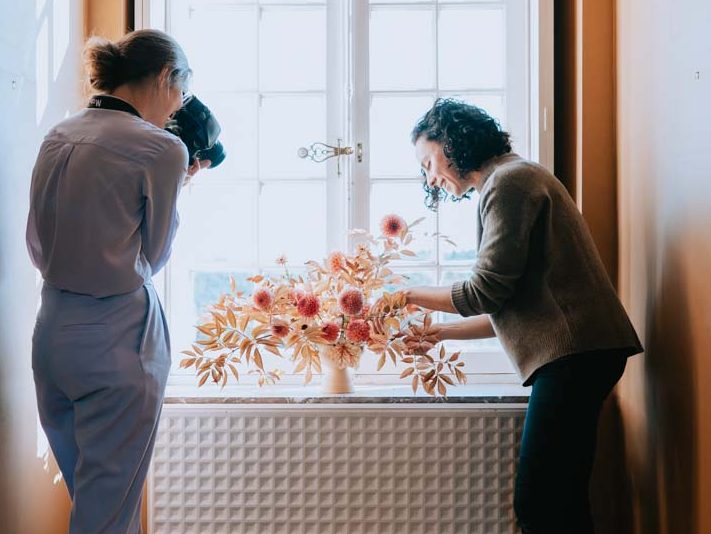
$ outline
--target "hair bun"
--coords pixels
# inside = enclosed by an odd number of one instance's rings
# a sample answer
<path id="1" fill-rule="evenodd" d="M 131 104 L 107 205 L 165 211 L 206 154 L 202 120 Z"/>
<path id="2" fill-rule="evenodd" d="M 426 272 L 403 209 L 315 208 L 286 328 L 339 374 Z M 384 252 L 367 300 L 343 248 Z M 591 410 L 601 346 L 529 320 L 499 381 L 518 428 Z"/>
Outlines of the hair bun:
<path id="1" fill-rule="evenodd" d="M 92 37 L 87 42 L 84 53 L 90 85 L 95 89 L 99 91 L 111 91 L 123 83 L 123 59 L 121 51 L 117 44 L 104 38 L 98 37 Z"/>

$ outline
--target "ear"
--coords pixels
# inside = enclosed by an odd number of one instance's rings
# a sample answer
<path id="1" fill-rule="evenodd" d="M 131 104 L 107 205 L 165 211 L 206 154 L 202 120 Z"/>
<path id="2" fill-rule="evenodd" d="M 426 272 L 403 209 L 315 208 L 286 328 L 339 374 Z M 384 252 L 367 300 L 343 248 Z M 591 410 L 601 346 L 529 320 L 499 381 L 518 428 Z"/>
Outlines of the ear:
<path id="1" fill-rule="evenodd" d="M 170 83 L 170 76 L 172 71 L 170 67 L 167 66 L 162 69 L 157 78 L 158 84 L 160 88 L 164 88 L 169 87 Z"/>

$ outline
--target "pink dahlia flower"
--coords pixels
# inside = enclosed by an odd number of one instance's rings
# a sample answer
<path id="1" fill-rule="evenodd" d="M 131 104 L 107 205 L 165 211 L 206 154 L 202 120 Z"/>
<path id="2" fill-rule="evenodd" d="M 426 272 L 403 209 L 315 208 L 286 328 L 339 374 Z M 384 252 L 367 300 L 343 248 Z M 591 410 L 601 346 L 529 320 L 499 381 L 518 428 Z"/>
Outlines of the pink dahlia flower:
<path id="1" fill-rule="evenodd" d="M 322 325 L 321 330 L 321 334 L 325 342 L 329 343 L 333 343 L 338 337 L 340 332 L 340 328 L 337 324 L 330 322 Z"/>
<path id="2" fill-rule="evenodd" d="M 266 289 L 259 289 L 253 294 L 252 299 L 256 307 L 264 311 L 268 310 L 271 306 L 273 302 L 273 297 L 270 291 Z"/>
<path id="3" fill-rule="evenodd" d="M 380 228 L 383 235 L 390 238 L 399 237 L 406 229 L 407 225 L 403 218 L 394 214 L 389 214 L 382 218 L 380 225 Z"/>
<path id="4" fill-rule="evenodd" d="M 271 325 L 271 332 L 273 336 L 279 338 L 283 338 L 289 334 L 290 330 L 288 325 L 284 323 L 275 323 Z"/>
<path id="5" fill-rule="evenodd" d="M 346 259 L 343 253 L 337 251 L 333 251 L 328 257 L 326 262 L 329 269 L 331 273 L 337 273 L 346 266 Z"/>
<path id="6" fill-rule="evenodd" d="M 351 316 L 356 316 L 360 314 L 364 305 L 364 300 L 363 293 L 357 289 L 347 289 L 342 291 L 338 299 L 339 305 L 344 314 Z"/>
<path id="7" fill-rule="evenodd" d="M 350 341 L 356 343 L 367 342 L 370 337 L 370 325 L 366 322 L 362 320 L 356 320 L 349 322 L 349 323 L 346 329 L 346 338 Z"/>
<path id="8" fill-rule="evenodd" d="M 313 317 L 317 315 L 320 309 L 320 304 L 318 298 L 312 294 L 306 294 L 297 300 L 297 309 L 300 315 L 309 318 Z"/>

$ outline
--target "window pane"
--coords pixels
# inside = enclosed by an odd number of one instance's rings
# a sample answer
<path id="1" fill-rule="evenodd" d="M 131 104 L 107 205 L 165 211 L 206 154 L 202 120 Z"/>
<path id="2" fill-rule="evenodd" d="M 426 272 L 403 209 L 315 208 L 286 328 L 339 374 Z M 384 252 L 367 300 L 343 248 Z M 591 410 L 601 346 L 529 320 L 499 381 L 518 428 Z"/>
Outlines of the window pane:
<path id="1" fill-rule="evenodd" d="M 383 291 L 392 292 L 408 287 L 423 286 L 431 286 L 436 285 L 436 273 L 432 270 L 410 270 L 397 268 L 392 270 L 397 274 L 403 276 L 403 281 L 401 284 L 384 286 Z"/>
<path id="2" fill-rule="evenodd" d="M 370 90 L 415 89 L 431 89 L 434 85 L 434 10 L 430 8 L 420 9 L 387 8 L 371 10 L 370 19 L 370 52 L 369 56 L 370 68 Z"/>
<path id="3" fill-rule="evenodd" d="M 435 215 L 424 206 L 424 191 L 419 183 L 400 183 L 376 182 L 371 185 L 371 219 L 370 223 L 371 233 L 376 236 L 380 234 L 380 220 L 387 214 L 396 213 L 405 219 L 408 224 L 421 217 L 426 218 L 413 229 L 414 240 L 408 248 L 419 255 L 412 261 L 435 260 L 435 242 L 431 236 L 435 231 Z"/>
<path id="4" fill-rule="evenodd" d="M 505 100 L 504 96 L 499 95 L 455 94 L 450 97 L 454 98 L 476 106 L 481 108 L 494 118 L 498 120 L 502 128 L 506 129 L 506 115 Z"/>
<path id="5" fill-rule="evenodd" d="M 258 187 L 256 183 L 211 184 L 207 175 L 210 171 L 202 171 L 205 175 L 198 175 L 192 185 L 185 188 L 181 193 L 179 203 L 181 222 L 174 244 L 173 261 L 184 268 L 200 265 L 250 264 L 256 260 L 255 228 L 257 195 Z"/>
<path id="6" fill-rule="evenodd" d="M 468 265 L 472 264 L 476 257 L 477 208 L 477 192 L 472 192 L 470 200 L 464 200 L 453 202 L 449 200 L 440 203 L 438 208 L 439 222 L 439 231 L 455 243 L 456 247 L 440 238 L 440 263 L 447 263 L 462 262 Z"/>
<path id="7" fill-rule="evenodd" d="M 318 7 L 308 8 L 277 7 L 262 10 L 260 32 L 260 90 L 265 91 L 288 90 L 325 90 L 326 84 L 326 9 Z"/>
<path id="8" fill-rule="evenodd" d="M 419 164 L 416 159 L 413 146 L 410 140 L 410 133 L 415 124 L 427 111 L 432 105 L 433 101 L 432 97 L 426 96 L 407 97 L 403 96 L 373 96 L 371 103 L 370 118 L 371 151 L 370 162 L 371 175 L 378 177 L 391 176 L 419 176 Z"/>
<path id="9" fill-rule="evenodd" d="M 220 180 L 230 181 L 236 178 L 247 179 L 255 179 L 258 171 L 258 151 L 257 140 L 254 134 L 257 130 L 258 100 L 257 95 L 241 95 L 233 93 L 219 92 L 200 94 L 200 99 L 209 107 L 221 126 L 221 132 L 218 139 L 223 144 L 227 157 L 220 166 L 198 175 L 197 180 L 208 179 L 211 183 Z"/>
<path id="10" fill-rule="evenodd" d="M 307 159 L 300 159 L 297 155 L 298 147 L 307 147 L 314 142 L 326 142 L 326 114 L 325 97 L 317 95 L 306 96 L 275 96 L 263 97 L 260 112 L 260 178 L 325 177 L 326 165 L 317 163 Z"/>
<path id="11" fill-rule="evenodd" d="M 236 290 L 250 293 L 253 289 L 254 284 L 246 280 L 257 273 L 245 271 L 235 271 L 231 272 L 219 271 L 193 271 L 191 274 L 193 290 L 194 312 L 196 319 L 206 313 L 208 307 L 213 304 L 219 299 L 221 295 L 230 292 L 230 275 L 234 278 L 236 285 Z"/>
<path id="12" fill-rule="evenodd" d="M 282 254 L 286 255 L 291 265 L 298 266 L 311 259 L 319 260 L 326 255 L 326 183 L 306 183 L 279 183 L 263 185 L 260 197 L 259 235 L 260 257 L 260 265 L 273 266 L 275 258 Z"/>
<path id="13" fill-rule="evenodd" d="M 196 94 L 208 90 L 257 90 L 257 58 L 254 52 L 257 48 L 257 12 L 255 7 L 208 5 L 197 4 L 184 7 L 171 16 L 171 32 L 182 45 L 194 74 L 192 80 L 192 89 Z M 226 55 L 235 60 L 226 64 Z"/>
<path id="14" fill-rule="evenodd" d="M 439 29 L 438 33 L 439 43 L 439 89 L 481 88 L 502 88 L 504 84 L 504 77 L 506 61 L 505 48 L 505 22 L 503 9 L 490 9 L 471 7 L 449 7 L 441 9 L 439 17 Z"/>

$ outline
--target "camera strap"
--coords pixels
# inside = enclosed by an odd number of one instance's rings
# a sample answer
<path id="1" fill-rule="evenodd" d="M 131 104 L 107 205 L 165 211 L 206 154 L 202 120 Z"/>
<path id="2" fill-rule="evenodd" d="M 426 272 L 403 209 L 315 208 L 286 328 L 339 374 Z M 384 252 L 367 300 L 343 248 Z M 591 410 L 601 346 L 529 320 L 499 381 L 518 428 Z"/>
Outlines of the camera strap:
<path id="1" fill-rule="evenodd" d="M 106 109 L 127 112 L 141 118 L 141 116 L 137 110 L 129 103 L 119 98 L 108 95 L 96 95 L 91 97 L 87 107 L 95 109 Z"/>

